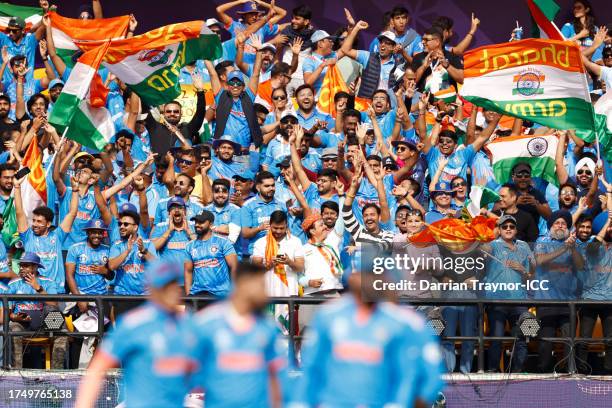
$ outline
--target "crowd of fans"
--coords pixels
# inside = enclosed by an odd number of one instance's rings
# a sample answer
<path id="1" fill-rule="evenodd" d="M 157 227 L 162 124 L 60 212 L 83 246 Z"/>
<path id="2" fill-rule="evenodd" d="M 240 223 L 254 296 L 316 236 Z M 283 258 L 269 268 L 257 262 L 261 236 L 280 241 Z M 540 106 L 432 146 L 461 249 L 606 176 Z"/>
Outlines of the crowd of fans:
<path id="1" fill-rule="evenodd" d="M 473 185 L 484 185 L 498 192 L 500 201 L 482 210 L 484 216 L 498 218 L 497 238 L 481 250 L 491 254 L 484 267 L 468 270 L 423 268 L 407 278 L 439 282 L 523 282 L 527 279 L 549 280 L 549 290 L 532 293 L 526 290 L 499 292 L 419 290 L 407 296 L 473 298 L 477 297 L 612 300 L 611 250 L 612 185 L 607 182 L 611 163 L 598 159 L 597 146 L 581 139 L 573 132 L 546 128 L 518 119 L 503 122 L 501 114 L 469 104 L 459 97 L 451 101 L 433 96 L 442 90 L 457 89 L 463 81 L 463 53 L 469 49 L 480 22 L 473 14 L 469 32 L 454 33 L 452 16 L 439 16 L 420 34 L 410 27 L 410 12 L 400 5 L 386 12 L 377 37 L 368 45 L 360 42 L 359 33 L 370 25 L 346 12 L 347 24 L 329 33 L 317 27 L 315 13 L 305 4 L 288 12 L 273 2 L 238 0 L 217 6 L 217 17 L 206 20 L 207 26 L 222 38 L 223 56 L 216 61 L 191 61 L 181 71 L 181 86 L 194 86 L 193 109 L 188 119 L 181 102 L 169 102 L 158 108 L 142 105 L 140 98 L 105 69 L 99 71 L 110 91 L 107 104 L 117 127 L 114 139 L 99 152 L 62 138 L 47 119 L 71 71 L 57 54 L 47 16 L 27 33 L 23 19 L 11 18 L 7 34 L 0 34 L 2 53 L 2 94 L 0 98 L 0 215 L 11 196 L 20 239 L 11 247 L 0 246 L 0 290 L 10 294 L 49 293 L 143 295 L 147 290 L 143 277 L 146 264 L 157 258 L 185 266 L 182 284 L 186 295 L 227 296 L 241 259 L 267 268 L 266 287 L 268 296 L 340 296 L 349 274 L 359 270 L 360 251 L 366 244 L 420 256 L 455 256 L 442 246 L 418 247 L 408 239 L 427 225 L 445 218 L 459 218 Z M 556 158 L 558 187 L 534 175 L 528 162 L 514 166 L 508 183 L 497 183 L 485 147 L 488 142 L 511 135 L 554 133 L 560 138 Z M 592 63 L 587 65 L 594 101 L 612 84 L 612 25 L 597 27 L 589 1 L 577 0 L 573 7 L 574 20 L 561 27 L 568 40 L 579 42 Z M 26 215 L 20 192 L 26 177 L 16 178 L 24 152 L 34 140 L 39 144 L 46 173 L 47 204 Z M 444 306 L 445 335 L 477 335 L 477 310 L 475 306 Z M 335 64 L 341 71 L 349 91 L 335 93 L 333 115 L 320 111 L 317 105 L 327 70 Z M 530 305 L 487 308 L 489 333 L 501 337 Z M 544 336 L 565 335 L 574 329 L 564 308 L 537 308 Z M 612 336 L 612 313 L 608 307 L 583 307 L 580 312 L 580 336 L 590 337 L 599 316 L 606 336 Z M 18 331 L 33 326 L 35 312 L 52 305 L 34 301 L 12 303 L 9 329 Z M 553 370 L 552 342 L 539 343 L 539 371 Z M 471 372 L 475 344 L 466 341 L 461 345 L 459 371 Z M 488 351 L 489 370 L 500 370 L 501 344 L 492 344 Z M 527 345 L 517 342 L 512 370 L 521 370 L 527 356 Z M 443 342 L 448 371 L 456 370 L 455 343 Z M 82 7 L 79 18 L 102 18 L 100 1 L 93 0 L 93 7 Z M 289 309 L 279 304 L 270 310 L 285 332 Z M 66 305 L 66 311 L 76 317 L 93 307 L 85 301 Z M 300 328 L 308 325 L 314 306 L 302 306 L 299 313 Z M 64 343 L 56 342 L 55 367 L 62 367 Z M 115 318 L 134 305 L 116 301 Z M 44 63 L 45 76 L 35 80 L 32 67 Z M 605 368 L 612 371 L 612 351 L 607 349 Z M 137 29 L 137 19 L 132 16 L 128 36 Z M 22 355 L 16 338 L 14 356 Z M 586 364 L 586 347 L 578 353 Z M 371 106 L 358 110 L 363 99 Z"/>

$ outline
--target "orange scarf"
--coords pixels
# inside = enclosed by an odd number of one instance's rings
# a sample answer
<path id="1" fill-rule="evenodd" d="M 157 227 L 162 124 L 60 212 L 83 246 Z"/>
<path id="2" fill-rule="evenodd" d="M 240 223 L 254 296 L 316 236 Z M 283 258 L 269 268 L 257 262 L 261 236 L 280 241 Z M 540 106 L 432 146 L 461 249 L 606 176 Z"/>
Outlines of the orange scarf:
<path id="1" fill-rule="evenodd" d="M 266 237 L 265 260 L 267 265 L 271 265 L 278 254 L 279 244 L 275 238 L 269 230 Z M 274 267 L 274 272 L 285 286 L 288 286 L 287 275 L 286 276 L 285 266 L 281 264 L 276 264 Z"/>

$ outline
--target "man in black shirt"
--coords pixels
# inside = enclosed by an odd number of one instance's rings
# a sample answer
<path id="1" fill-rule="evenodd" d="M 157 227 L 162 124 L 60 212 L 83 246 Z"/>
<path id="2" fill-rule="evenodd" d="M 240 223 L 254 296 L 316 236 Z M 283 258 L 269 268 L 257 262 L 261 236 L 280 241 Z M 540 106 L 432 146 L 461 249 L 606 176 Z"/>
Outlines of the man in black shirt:
<path id="1" fill-rule="evenodd" d="M 551 216 L 552 211 L 545 197 L 544 193 L 534 188 L 532 184 L 531 167 L 528 163 L 517 163 L 512 170 L 512 180 L 518 191 L 519 195 L 517 202 L 517 207 L 522 210 L 530 214 L 533 218 L 536 224 L 539 225 L 540 217 L 547 219 Z"/>
<path id="2" fill-rule="evenodd" d="M 537 240 L 539 233 L 538 226 L 531 215 L 517 207 L 517 202 L 519 193 L 515 185 L 510 183 L 508 183 L 503 185 L 499 191 L 500 201 L 497 203 L 493 212 L 496 216 L 507 215 L 511 215 L 516 220 L 517 234 L 516 238 L 531 244 Z"/>
<path id="3" fill-rule="evenodd" d="M 457 83 L 463 83 L 464 74 L 463 69 L 463 62 L 461 58 L 447 51 L 443 47 L 443 32 L 438 28 L 432 27 L 426 30 L 422 38 L 423 40 L 425 51 L 414 56 L 413 60 L 412 67 L 416 74 L 417 90 L 421 91 L 430 90 L 434 92 L 454 86 L 457 90 Z"/>

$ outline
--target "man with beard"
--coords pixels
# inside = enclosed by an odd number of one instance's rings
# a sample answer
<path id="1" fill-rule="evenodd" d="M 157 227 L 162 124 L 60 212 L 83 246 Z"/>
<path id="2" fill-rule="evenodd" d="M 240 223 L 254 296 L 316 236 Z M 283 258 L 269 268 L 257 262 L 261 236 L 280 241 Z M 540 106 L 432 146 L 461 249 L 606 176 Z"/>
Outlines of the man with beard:
<path id="1" fill-rule="evenodd" d="M 611 238 L 611 224 L 612 216 L 609 215 L 605 224 L 596 236 L 592 236 L 593 228 L 593 219 L 589 216 L 580 216 L 576 223 L 577 239 L 577 245 L 585 260 L 585 269 L 578 275 L 582 290 L 581 299 L 600 301 L 609 301 L 612 297 L 612 275 L 610 271 L 612 264 L 612 251 L 609 245 Z M 603 330 L 603 337 L 612 337 L 612 313 L 609 307 L 594 305 L 584 305 L 580 310 L 580 337 L 588 338 L 593 336 L 593 330 L 599 317 Z M 585 364 L 588 360 L 588 344 L 578 346 L 577 355 L 580 373 L 591 374 L 591 369 Z M 606 351 L 603 366 L 608 375 L 612 370 L 612 343 L 605 342 Z M 609 199 L 612 195 L 610 192 L 607 195 Z"/>
<path id="2" fill-rule="evenodd" d="M 0 213 L 4 213 L 6 205 L 10 198 L 13 190 L 13 179 L 16 172 L 15 168 L 13 166 L 3 162 L 0 166 Z"/>
<path id="3" fill-rule="evenodd" d="M 563 159 L 565 152 L 565 143 L 567 139 L 567 133 L 561 132 L 556 154 L 556 173 L 560 184 L 571 183 L 575 185 L 578 193 L 578 198 L 587 197 L 587 202 L 588 208 L 586 213 L 595 217 L 602 211 L 601 204 L 597 197 L 605 193 L 599 189 L 599 181 L 600 171 L 597 167 L 595 161 L 588 155 L 581 158 L 575 165 L 575 177 L 570 177 Z"/>
<path id="4" fill-rule="evenodd" d="M 292 402 L 297 406 L 387 406 L 418 407 L 430 406 L 443 385 L 440 378 L 442 371 L 439 344 L 421 316 L 409 308 L 402 307 L 373 298 L 374 294 L 366 294 L 363 289 L 375 286 L 373 276 L 362 271 L 348 276 L 350 292 L 340 300 L 321 306 L 310 325 L 312 333 L 303 350 L 303 374 L 296 388 L 292 393 Z"/>
<path id="5" fill-rule="evenodd" d="M 505 183 L 499 191 L 500 200 L 495 206 L 493 213 L 494 216 L 510 215 L 515 219 L 517 232 L 516 237 L 519 240 L 532 244 L 536 241 L 539 235 L 538 226 L 531 215 L 525 211 L 517 207 L 517 202 L 519 195 L 518 191 L 515 185 L 511 183 Z"/>
<path id="6" fill-rule="evenodd" d="M 194 187 L 190 194 L 191 199 L 197 202 L 201 201 L 203 185 L 201 176 L 198 174 L 198 170 L 200 162 L 200 158 L 198 152 L 195 148 L 187 148 L 183 147 L 177 150 L 174 150 L 174 153 L 169 155 L 169 166 L 164 174 L 163 179 L 169 189 L 173 189 L 177 174 L 175 170 L 174 162 L 178 166 L 179 172 L 178 174 L 186 175 L 193 179 L 194 183 Z"/>
<path id="7" fill-rule="evenodd" d="M 310 38 L 313 34 L 313 30 L 311 26 L 312 10 L 306 5 L 303 4 L 296 7 L 292 10 L 292 16 L 290 24 L 281 31 L 281 34 L 287 36 L 289 42 L 293 42 L 298 37 L 302 39 L 303 43 L 302 48 L 303 50 L 311 47 Z"/>
<path id="8" fill-rule="evenodd" d="M 258 88 L 258 92 L 256 101 L 270 111 L 274 109 L 273 96 L 273 91 L 279 88 L 285 89 L 291 80 L 294 67 L 282 62 L 277 62 L 270 66 L 267 71 L 263 71 L 261 75 L 264 79 L 260 79 L 261 82 Z M 267 52 L 263 56 L 271 58 L 270 55 L 273 46 L 269 44 L 265 44 Z M 292 46 L 292 50 L 297 50 L 299 45 L 299 44 Z M 295 65 L 297 65 L 297 54 L 295 54 Z"/>
<path id="9" fill-rule="evenodd" d="M 61 79 L 56 79 L 51 80 L 49 84 L 48 90 L 50 102 L 48 110 L 50 114 L 51 113 L 53 106 L 59 97 L 62 91 L 65 84 Z"/>
<path id="10" fill-rule="evenodd" d="M 326 130 L 331 117 L 330 115 L 320 112 L 316 107 L 315 94 L 315 90 L 312 85 L 305 83 L 296 88 L 294 95 L 298 106 L 296 114 L 299 124 L 308 132 L 314 134 L 322 130 Z"/>
<path id="11" fill-rule="evenodd" d="M 564 210 L 559 210 L 552 213 L 547 222 L 549 231 L 547 236 L 539 238 L 536 243 L 534 250 L 537 265 L 535 279 L 548 285 L 548 290 L 539 290 L 534 293 L 536 299 L 571 300 L 577 299 L 577 271 L 584 269 L 584 259 L 576 247 L 576 236 L 570 233 L 572 222 L 571 214 Z M 537 315 L 543 325 L 539 336 L 546 337 L 554 337 L 557 329 L 560 329 L 561 336 L 568 337 L 576 328 L 570 327 L 569 310 L 565 307 L 544 307 L 537 307 Z M 552 355 L 552 342 L 540 341 L 539 352 L 538 370 L 543 373 L 550 372 L 553 366 Z M 569 351 L 567 345 L 564 349 L 565 356 Z"/>
<path id="12" fill-rule="evenodd" d="M 448 182 L 438 182 L 435 187 L 430 193 L 435 207 L 433 208 L 425 214 L 425 223 L 430 224 L 444 218 L 454 218 L 460 209 L 452 203 L 452 198 L 455 193 Z"/>
<path id="13" fill-rule="evenodd" d="M 21 186 L 26 176 L 18 180 L 13 178 L 15 212 L 17 227 L 25 251 L 34 253 L 40 258 L 43 266 L 43 276 L 54 281 L 60 293 L 64 293 L 65 277 L 63 260 L 61 256 L 63 242 L 71 230 L 78 211 L 78 195 L 73 195 L 70 201 L 70 209 L 63 218 L 58 228 L 52 229 L 51 227 L 54 217 L 54 213 L 50 208 L 43 206 L 35 208 L 32 213 L 32 223 L 29 227 L 27 216 L 24 210 L 21 191 Z M 79 182 L 76 178 L 71 178 L 72 187 L 76 189 Z"/>
<path id="14" fill-rule="evenodd" d="M 290 142 L 290 137 L 294 136 L 295 130 L 298 126 L 298 119 L 294 113 L 290 111 L 285 111 L 281 117 L 278 132 L 275 138 L 270 141 L 267 147 L 265 158 L 262 164 L 262 169 L 271 172 L 275 178 L 279 176 L 280 172 L 277 166 L 281 161 L 291 153 Z"/>
<path id="15" fill-rule="evenodd" d="M 227 239 L 233 244 L 237 253 L 240 253 L 237 243 L 240 233 L 240 208 L 229 201 L 230 195 L 230 181 L 226 179 L 215 179 L 212 183 L 212 192 L 207 189 L 203 201 L 209 204 L 204 207 L 204 209 L 214 214 L 214 224 L 212 228 L 214 234 Z"/>
<path id="16" fill-rule="evenodd" d="M 181 122 L 182 114 L 182 105 L 177 101 L 170 102 L 165 104 L 162 112 L 163 116 L 163 123 L 158 122 L 150 112 L 146 117 L 145 124 L 150 136 L 151 150 L 160 156 L 164 156 L 171 148 L 179 145 L 179 140 L 176 134 L 177 131 L 187 139 L 193 141 L 199 141 L 199 130 L 203 123 L 206 111 L 206 102 L 203 88 L 201 83 L 194 81 L 194 85 L 196 94 L 196 110 L 190 122 Z"/>
<path id="17" fill-rule="evenodd" d="M 244 258 L 252 253 L 254 242 L 265 235 L 269 228 L 269 218 L 271 213 L 277 210 L 281 210 L 286 211 L 286 203 L 279 202 L 275 197 L 276 187 L 274 175 L 267 171 L 262 171 L 257 174 L 255 184 L 258 194 L 245 202 L 241 209 L 240 224 L 242 228 L 241 232 L 244 239 L 248 241 L 248 247 L 247 252 L 243 254 Z"/>
<path id="18" fill-rule="evenodd" d="M 539 225 L 540 217 L 548 220 L 552 213 L 551 209 L 543 193 L 532 185 L 532 174 L 531 166 L 527 163 L 517 163 L 512 169 L 512 180 L 519 194 L 517 201 L 517 207 L 531 215 L 537 225 Z"/>
<path id="19" fill-rule="evenodd" d="M 108 267 L 109 247 L 102 244 L 107 228 L 101 219 L 92 219 L 84 228 L 87 234 L 87 241 L 73 244 L 68 251 L 65 265 L 67 286 L 71 294 L 102 295 L 107 294 L 108 281 L 112 279 L 113 273 Z M 81 349 L 84 342 L 88 350 L 93 344 L 94 338 L 75 338 L 70 345 L 70 368 L 85 368 L 91 359 L 91 354 L 87 353 L 85 358 L 81 359 Z M 95 302 L 80 301 L 68 312 L 75 318 L 88 311 L 90 305 L 95 306 Z"/>
<path id="20" fill-rule="evenodd" d="M 215 154 L 212 157 L 212 164 L 210 169 L 207 173 L 207 178 L 210 180 L 223 179 L 232 180 L 233 177 L 238 174 L 242 174 L 246 171 L 247 167 L 244 163 L 239 162 L 235 160 L 236 156 L 241 154 L 241 145 L 233 141 L 233 137 L 229 135 L 225 135 L 220 138 L 213 141 L 212 146 Z"/>
<path id="21" fill-rule="evenodd" d="M 119 241 L 113 242 L 110 250 L 108 268 L 115 272 L 114 289 L 114 295 L 142 295 L 146 293 L 144 274 L 145 264 L 151 262 L 157 258 L 157 253 L 155 247 L 151 241 L 139 235 L 140 217 L 133 205 L 126 203 L 119 208 Z M 139 305 L 142 302 L 117 302 L 114 306 L 115 317 Z"/>
<path id="22" fill-rule="evenodd" d="M 188 243 L 185 249 L 187 255 L 184 262 L 184 268 L 185 294 L 190 295 L 224 297 L 230 292 L 232 282 L 235 278 L 236 271 L 238 264 L 236 253 L 230 241 L 213 234 L 212 228 L 214 221 L 214 215 L 209 211 L 204 210 L 192 219 L 195 223 L 196 238 Z"/>
<path id="23" fill-rule="evenodd" d="M 10 137 L 11 132 L 15 131 L 19 131 L 20 127 L 14 120 L 10 118 L 9 113 L 11 110 L 11 100 L 5 93 L 0 96 L 0 136 L 4 139 Z"/>
<path id="24" fill-rule="evenodd" d="M 191 218 L 202 211 L 203 207 L 198 200 L 191 198 L 191 194 L 195 186 L 195 180 L 191 177 L 185 174 L 178 174 L 174 180 L 173 196 L 159 200 L 158 206 L 155 214 L 154 223 L 158 224 L 168 218 L 168 202 L 174 197 L 179 197 L 183 199 L 186 209 L 187 218 Z"/>
<path id="25" fill-rule="evenodd" d="M 376 52 L 371 52 L 352 49 L 353 43 L 360 31 L 368 28 L 368 24 L 364 21 L 359 21 L 344 41 L 341 49 L 344 54 L 358 62 L 363 68 L 360 87 L 357 96 L 369 99 L 372 99 L 378 89 L 389 89 L 390 79 L 390 75 L 396 65 L 394 55 L 396 51 L 403 51 L 402 47 L 397 47 L 397 39 L 394 33 L 390 31 L 385 31 L 378 36 L 379 44 L 379 50 Z M 388 96 L 386 91 L 383 92 Z M 390 131 L 387 135 L 386 136 L 390 135 Z"/>
<path id="26" fill-rule="evenodd" d="M 263 312 L 267 305 L 268 299 L 265 288 L 265 269 L 246 262 L 238 267 L 233 289 L 228 300 L 209 307 L 195 315 L 193 329 L 190 334 L 195 337 L 193 358 L 199 363 L 199 369 L 193 377 L 192 386 L 205 389 L 204 403 L 207 408 L 264 406 L 279 407 L 281 402 L 281 395 L 279 373 L 288 363 L 278 347 L 279 333 L 273 322 L 265 317 Z M 249 392 L 235 392 L 238 387 Z"/>
<path id="27" fill-rule="evenodd" d="M 334 43 L 334 37 L 323 30 L 316 30 L 309 39 L 312 45 L 312 53 L 305 58 L 302 65 L 302 70 L 305 84 L 309 85 L 314 88 L 314 94 L 318 95 L 329 66 L 334 65 L 343 54 L 341 50 L 337 53 L 333 51 Z"/>
<path id="28" fill-rule="evenodd" d="M 167 203 L 168 213 L 168 219 L 156 225 L 151 233 L 150 239 L 159 255 L 161 260 L 179 265 L 183 265 L 188 256 L 185 250 L 187 243 L 197 238 L 193 228 L 188 222 L 187 219 L 185 203 L 181 197 L 175 196 L 170 199 Z M 178 281 L 182 286 L 183 280 L 182 278 Z"/>
<path id="29" fill-rule="evenodd" d="M 20 17 L 14 17 L 9 19 L 7 30 L 8 34 L 0 33 L 0 48 L 7 47 L 7 52 L 9 56 L 23 55 L 27 60 L 29 66 L 34 66 L 35 62 L 36 49 L 38 46 L 38 41 L 42 38 L 44 30 L 44 26 L 38 25 L 34 33 L 25 33 L 26 24 L 24 19 Z M 3 77 L 0 80 L 5 81 L 11 80 L 12 73 L 6 70 Z M 33 72 L 28 72 L 27 79 L 33 78 Z M 8 63 L 4 58 L 4 54 L 1 62 Z"/>
<path id="30" fill-rule="evenodd" d="M 346 109 L 342 115 L 342 132 L 338 134 L 329 132 L 322 132 L 318 135 L 314 136 L 312 143 L 314 147 L 323 147 L 327 148 L 332 147 L 337 147 L 342 141 L 349 140 L 356 140 L 358 127 L 361 123 L 361 114 L 356 109 Z"/>

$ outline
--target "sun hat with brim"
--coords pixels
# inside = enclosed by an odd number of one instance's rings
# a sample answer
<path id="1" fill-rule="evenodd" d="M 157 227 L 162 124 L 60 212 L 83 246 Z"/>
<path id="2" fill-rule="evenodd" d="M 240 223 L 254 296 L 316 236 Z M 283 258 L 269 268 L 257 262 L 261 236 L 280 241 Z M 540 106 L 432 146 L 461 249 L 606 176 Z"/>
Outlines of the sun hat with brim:
<path id="1" fill-rule="evenodd" d="M 41 261 L 40 257 L 35 253 L 31 252 L 25 252 L 19 260 L 19 264 L 25 263 L 30 264 L 34 264 L 41 268 L 45 268 Z"/>
<path id="2" fill-rule="evenodd" d="M 240 15 L 254 13 L 263 13 L 263 11 L 259 9 L 257 3 L 255 2 L 250 2 L 243 4 L 243 5 L 242 9 L 236 12 L 236 13 Z"/>
<path id="3" fill-rule="evenodd" d="M 108 229 L 104 222 L 100 219 L 91 219 L 83 228 L 83 230 L 108 230 Z"/>
<path id="4" fill-rule="evenodd" d="M 88 158 L 88 159 L 93 161 L 94 160 L 94 156 L 91 154 L 87 152 L 83 151 L 81 151 L 74 156 L 73 160 L 75 161 L 81 158 Z"/>
<path id="5" fill-rule="evenodd" d="M 224 135 L 219 138 L 214 140 L 213 139 L 212 146 L 214 150 L 218 149 L 220 145 L 224 143 L 228 143 L 233 147 L 235 154 L 237 154 L 241 152 L 241 148 L 242 148 L 240 144 L 234 141 L 230 135 Z"/>

